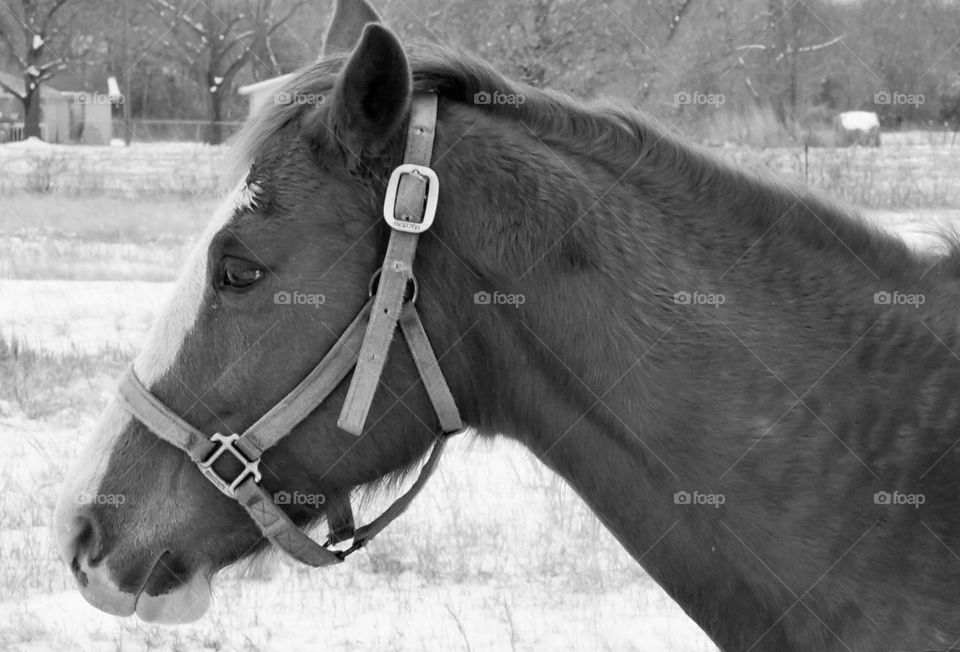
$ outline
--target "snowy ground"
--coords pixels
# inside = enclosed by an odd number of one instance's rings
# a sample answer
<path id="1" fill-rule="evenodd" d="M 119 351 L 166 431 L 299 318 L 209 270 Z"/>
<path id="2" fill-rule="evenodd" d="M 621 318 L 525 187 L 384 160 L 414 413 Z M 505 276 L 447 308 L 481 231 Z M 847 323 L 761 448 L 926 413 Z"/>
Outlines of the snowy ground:
<path id="1" fill-rule="evenodd" d="M 17 471 L 5 480 L 3 516 L 11 521 L 0 541 L 4 590 L 0 605 L 0 650 L 122 650 L 161 649 L 291 650 L 308 649 L 353 650 L 622 650 L 708 652 L 716 650 L 700 631 L 637 567 L 571 493 L 545 471 L 519 446 L 454 443 L 436 476 L 403 518 L 351 563 L 320 571 L 290 565 L 276 557 L 226 573 L 218 583 L 212 612 L 195 625 L 175 628 L 150 627 L 132 619 L 116 619 L 94 610 L 73 590 L 65 569 L 57 562 L 47 527 L 59 470 L 71 459 L 78 434 L 92 424 L 87 419 L 73 426 L 0 418 L 0 451 Z"/>
<path id="2" fill-rule="evenodd" d="M 179 236 L 156 232 L 170 223 L 120 205 L 110 215 L 69 198 L 67 215 L 59 217 L 57 199 L 0 198 L 0 337 L 20 348 L 0 352 L 0 536 L 0 650 L 292 650 L 620 650 L 712 652 L 716 649 L 694 623 L 651 581 L 573 493 L 522 448 L 507 441 L 492 444 L 463 437 L 452 443 L 437 473 L 406 515 L 348 564 L 320 571 L 289 565 L 281 557 L 271 557 L 227 571 L 218 579 L 212 612 L 195 625 L 166 629 L 104 615 L 84 603 L 56 552 L 49 530 L 58 485 L 113 388 L 114 378 L 144 336 L 176 272 L 184 242 L 200 223 L 184 217 Z M 176 210 L 204 210 L 207 206 L 158 206 L 157 215 Z M 357 517 L 372 517 L 381 505 L 367 505 Z M 71 215 L 86 214 L 79 224 Z"/>
<path id="3" fill-rule="evenodd" d="M 58 483 L 111 390 L 112 376 L 142 339 L 165 293 L 192 222 L 184 221 L 184 237 L 113 246 L 86 231 L 77 236 L 87 248 L 78 256 L 66 237 L 60 249 L 49 249 L 51 234 L 30 219 L 5 224 L 0 209 L 0 250 L 15 253 L 33 245 L 53 254 L 46 262 L 28 254 L 0 269 L 0 336 L 54 356 L 24 359 L 20 366 L 0 368 L 0 459 L 4 460 L 0 495 L 0 650 L 276 649 L 503 650 L 621 650 L 709 652 L 716 650 L 702 633 L 642 571 L 565 486 L 520 447 L 505 441 L 494 445 L 463 438 L 453 443 L 438 473 L 408 513 L 351 563 L 319 572 L 291 566 L 274 557 L 227 572 L 219 580 L 213 611 L 196 625 L 163 629 L 107 616 L 84 604 L 53 548 L 48 530 Z M 902 234 L 916 247 L 927 246 L 936 225 L 960 224 L 960 210 L 870 211 L 870 218 Z M 30 403 L 42 369 L 57 400 L 40 399 L 42 410 Z M 130 261 L 152 255 L 148 271 Z M 159 270 L 156 281 L 136 280 Z M 30 203 L 17 207 L 22 214 L 36 208 Z"/>

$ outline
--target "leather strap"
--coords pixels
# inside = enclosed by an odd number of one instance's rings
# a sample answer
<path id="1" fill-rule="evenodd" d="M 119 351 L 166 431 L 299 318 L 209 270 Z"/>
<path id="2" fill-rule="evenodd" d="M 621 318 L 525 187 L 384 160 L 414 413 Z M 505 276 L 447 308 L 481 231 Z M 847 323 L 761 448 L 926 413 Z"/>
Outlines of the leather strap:
<path id="1" fill-rule="evenodd" d="M 448 436 L 463 430 L 460 416 L 414 304 L 416 297 L 405 298 L 408 284 L 414 281 L 412 270 L 418 235 L 393 228 L 375 299 L 371 299 L 315 368 L 276 405 L 240 435 L 215 435 L 211 438 L 189 424 L 157 398 L 141 383 L 131 367 L 121 381 L 119 392 L 131 414 L 162 439 L 186 452 L 211 482 L 225 494 L 237 500 L 268 539 L 296 559 L 314 567 L 340 563 L 349 554 L 362 547 L 406 510 L 435 470 Z M 405 337 L 425 387 L 436 412 L 441 429 L 428 458 L 412 486 L 372 522 L 356 530 L 348 491 L 328 495 L 325 507 L 330 534 L 328 544 L 320 545 L 301 532 L 259 483 L 259 457 L 314 411 L 356 366 L 351 385 L 339 421 L 342 428 L 357 435 L 361 434 L 398 322 Z M 431 94 L 414 97 L 404 162 L 427 166 L 432 153 L 437 106 L 437 96 Z M 406 173 L 399 179 L 393 217 L 399 220 L 423 223 L 428 182 L 421 176 Z M 231 483 L 219 476 L 212 466 L 219 457 L 228 452 L 243 464 L 243 470 Z M 341 551 L 328 549 L 326 545 L 352 538 L 351 547 Z"/>
<path id="2" fill-rule="evenodd" d="M 355 351 L 359 348 L 373 301 L 369 301 L 314 370 L 282 400 L 249 428 L 232 444 L 251 460 L 259 460 L 260 455 L 287 434 L 316 408 L 343 380 L 355 363 Z M 311 566 L 323 566 L 341 562 L 342 556 L 318 544 L 298 529 L 267 492 L 256 483 L 253 476 L 247 476 L 234 491 L 233 496 L 247 512 L 265 537 L 296 559 Z M 213 440 L 185 421 L 149 391 L 130 368 L 121 382 L 120 393 L 132 414 L 157 436 L 185 452 L 200 467 L 218 447 Z M 349 502 L 337 497 L 330 497 L 333 503 L 326 506 L 331 542 L 335 543 L 353 537 L 353 518 Z"/>
<path id="3" fill-rule="evenodd" d="M 339 428 L 358 436 L 362 434 L 383 369 L 401 312 L 407 287 L 413 278 L 413 265 L 419 234 L 392 230 L 380 276 L 378 288 L 369 324 L 338 424 Z M 412 103 L 403 163 L 429 166 L 434 142 L 437 105 L 437 96 L 431 93 L 416 95 Z M 404 175 L 399 182 L 394 216 L 405 221 L 422 221 L 425 207 L 425 180 L 414 175 Z"/>
<path id="4" fill-rule="evenodd" d="M 328 529 L 328 544 L 336 544 L 354 537 L 355 529 L 354 517 L 350 501 L 349 490 L 326 495 L 325 505 Z"/>
<path id="5" fill-rule="evenodd" d="M 185 421 L 154 396 L 139 380 L 131 367 L 127 371 L 119 386 L 119 394 L 124 400 L 131 414 L 157 436 L 187 453 L 191 460 L 198 464 L 206 460 L 216 447 L 209 437 Z"/>
<path id="6" fill-rule="evenodd" d="M 283 399 L 243 433 L 234 445 L 251 460 L 259 459 L 262 453 L 274 445 L 318 407 L 346 376 L 355 363 L 356 357 L 370 313 L 372 301 L 368 301 L 358 315 L 316 367 Z M 120 384 L 120 393 L 133 415 L 157 436 L 186 452 L 195 463 L 202 463 L 217 447 L 208 436 L 186 422 L 152 394 L 139 380 L 131 367 Z"/>
<path id="7" fill-rule="evenodd" d="M 319 567 L 336 564 L 343 561 L 343 556 L 320 545 L 299 529 L 277 504 L 273 498 L 249 476 L 236 490 L 235 498 L 250 516 L 264 536 L 272 543 L 297 560 L 310 566 Z"/>
<path id="8" fill-rule="evenodd" d="M 372 521 L 356 530 L 352 546 L 343 553 L 345 556 L 364 546 L 388 525 L 406 511 L 412 501 L 425 485 L 434 472 L 447 441 L 447 437 L 438 437 L 435 441 L 429 456 L 412 486 L 401 496 L 394 501 L 385 511 Z"/>
<path id="9" fill-rule="evenodd" d="M 253 476 L 247 476 L 234 492 L 233 496 L 247 512 L 265 537 L 295 558 L 311 566 L 321 566 L 339 563 L 342 559 L 334 553 L 317 545 L 298 529 L 267 492 L 255 482 Z M 187 423 L 150 393 L 139 380 L 131 368 L 121 382 L 120 393 L 134 416 L 157 436 L 186 452 L 195 463 L 201 465 L 217 447 L 213 441 Z"/>
<path id="10" fill-rule="evenodd" d="M 409 302 L 404 305 L 400 321 L 400 326 L 408 344 L 424 385 L 434 407 L 443 436 L 451 436 L 462 431 L 463 427 L 458 408 L 447 384 L 422 323 L 413 303 Z"/>
<path id="11" fill-rule="evenodd" d="M 236 444 L 252 458 L 256 458 L 273 446 L 318 407 L 343 380 L 355 365 L 369 320 L 373 302 L 369 299 L 358 315 L 314 370 L 277 404 L 244 432 Z"/>

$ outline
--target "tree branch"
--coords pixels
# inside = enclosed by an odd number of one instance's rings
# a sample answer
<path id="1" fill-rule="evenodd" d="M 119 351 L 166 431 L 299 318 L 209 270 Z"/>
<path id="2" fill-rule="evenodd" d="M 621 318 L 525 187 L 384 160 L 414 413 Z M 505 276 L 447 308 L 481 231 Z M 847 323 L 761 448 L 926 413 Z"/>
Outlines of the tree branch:
<path id="1" fill-rule="evenodd" d="M 10 54 L 16 61 L 20 67 L 25 69 L 27 65 L 26 61 L 21 56 L 18 51 L 19 49 L 12 39 L 8 31 L 4 29 L 0 29 L 0 36 L 7 45 Z"/>
<path id="2" fill-rule="evenodd" d="M 221 85 L 225 82 L 229 82 L 236 73 L 248 62 L 251 55 L 251 50 L 248 49 L 230 64 L 221 76 L 223 80 Z"/>
<path id="3" fill-rule="evenodd" d="M 798 48 L 797 53 L 803 53 L 810 52 L 826 48 L 839 42 L 844 39 L 846 35 L 845 34 L 836 37 L 826 42 L 819 44 L 808 46 Z"/>
<path id="4" fill-rule="evenodd" d="M 776 62 L 781 61 L 786 55 L 795 53 L 798 54 L 816 51 L 834 45 L 846 36 L 842 35 L 823 43 L 809 46 L 799 47 L 794 51 L 792 47 L 788 46 L 785 51 L 780 53 L 775 59 Z"/>
<path id="5" fill-rule="evenodd" d="M 694 0 L 682 0 L 681 4 L 674 14 L 669 24 L 668 33 L 664 43 L 665 44 L 669 43 L 676 34 L 679 27 L 683 19 L 693 4 Z"/>
<path id="6" fill-rule="evenodd" d="M 180 23 L 184 24 L 201 37 L 205 39 L 209 37 L 208 31 L 199 23 L 187 18 L 188 12 L 192 7 L 185 9 L 182 11 L 166 0 L 149 0 L 149 4 L 161 18 L 165 20 L 171 29 L 176 28 Z M 161 12 L 165 10 L 173 13 L 173 21 L 169 19 Z M 158 12 L 156 8 L 160 8 Z"/>
<path id="7" fill-rule="evenodd" d="M 45 37 L 45 33 L 54 16 L 68 0 L 56 0 L 47 12 L 44 23 L 40 27 L 41 32 L 40 34 L 41 38 Z"/>
<path id="8" fill-rule="evenodd" d="M 25 99 L 25 95 L 1 81 L 0 82 L 0 90 L 1 88 L 22 101 Z"/>
<path id="9" fill-rule="evenodd" d="M 300 8 L 306 4 L 306 0 L 299 0 L 284 17 L 270 27 L 267 31 L 266 36 L 270 36 L 293 16 Z"/>

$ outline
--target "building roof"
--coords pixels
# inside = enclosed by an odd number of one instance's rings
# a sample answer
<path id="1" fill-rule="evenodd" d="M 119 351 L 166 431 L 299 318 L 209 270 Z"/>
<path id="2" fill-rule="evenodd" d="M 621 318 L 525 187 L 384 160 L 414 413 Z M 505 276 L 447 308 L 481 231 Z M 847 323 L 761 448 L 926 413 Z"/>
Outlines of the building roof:
<path id="1" fill-rule="evenodd" d="M 24 88 L 24 77 L 0 71 L 0 80 L 3 84 L 12 88 L 17 91 L 22 93 Z M 47 82 L 43 82 L 40 87 L 41 98 L 48 99 L 59 99 L 63 97 L 62 93 L 58 90 L 53 88 Z M 9 95 L 9 93 L 0 86 L 0 95 Z"/>
<path id="2" fill-rule="evenodd" d="M 68 68 L 60 69 L 50 80 L 58 90 L 67 92 L 86 93 L 97 91 L 102 92 L 107 91 L 110 74 L 105 64 L 86 64 L 77 62 L 73 64 Z"/>
<path id="3" fill-rule="evenodd" d="M 252 93 L 264 92 L 268 92 L 282 85 L 290 79 L 294 77 L 296 73 L 289 73 L 243 86 L 237 89 L 238 94 L 243 95 L 248 95 Z"/>

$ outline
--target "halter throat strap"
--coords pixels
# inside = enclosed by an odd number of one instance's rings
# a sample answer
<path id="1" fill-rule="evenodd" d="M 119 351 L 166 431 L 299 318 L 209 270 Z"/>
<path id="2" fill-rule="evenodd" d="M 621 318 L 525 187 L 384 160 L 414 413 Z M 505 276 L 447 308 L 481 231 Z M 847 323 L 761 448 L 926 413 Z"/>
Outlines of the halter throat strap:
<path id="1" fill-rule="evenodd" d="M 384 205 L 384 218 L 392 229 L 375 297 L 371 298 L 316 367 L 278 403 L 241 434 L 215 434 L 211 437 L 192 426 L 149 391 L 130 368 L 120 383 L 119 393 L 131 414 L 157 436 L 185 452 L 211 483 L 245 509 L 265 537 L 297 560 L 316 567 L 338 563 L 365 544 L 405 511 L 435 470 L 447 438 L 464 430 L 460 415 L 414 304 L 417 295 L 406 297 L 408 285 L 416 283 L 412 268 L 419 234 L 428 229 L 435 215 L 439 185 L 430 165 L 437 115 L 437 95 L 424 93 L 413 97 L 403 164 L 392 172 Z M 322 546 L 300 531 L 279 505 L 285 502 L 267 493 L 259 483 L 262 477 L 259 458 L 312 413 L 343 381 L 353 369 L 354 375 L 337 425 L 358 436 L 362 434 L 395 331 L 399 324 L 438 418 L 439 431 L 429 455 L 413 485 L 372 522 L 355 530 L 348 492 L 326 497 L 325 505 L 330 535 Z M 222 478 L 213 467 L 223 456 L 234 457 L 242 469 L 234 478 Z M 352 544 L 344 550 L 330 549 L 330 545 L 352 538 Z"/>

